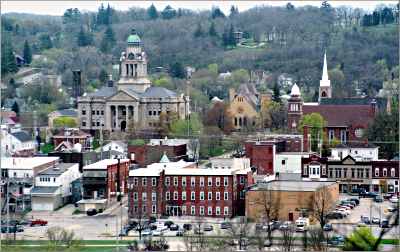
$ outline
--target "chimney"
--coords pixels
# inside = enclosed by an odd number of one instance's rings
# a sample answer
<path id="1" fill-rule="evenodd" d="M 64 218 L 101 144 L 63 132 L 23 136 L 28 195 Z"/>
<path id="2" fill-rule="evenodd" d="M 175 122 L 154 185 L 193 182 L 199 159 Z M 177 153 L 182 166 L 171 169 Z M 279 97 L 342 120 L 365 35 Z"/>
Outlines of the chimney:
<path id="1" fill-rule="evenodd" d="M 112 74 L 109 74 L 109 80 L 107 81 L 108 87 L 113 87 L 113 83 Z"/>
<path id="2" fill-rule="evenodd" d="M 309 136 L 309 127 L 306 125 L 304 125 L 303 128 L 303 144 L 302 148 L 304 152 L 309 152 L 310 150 L 309 145 L 310 147 Z"/>

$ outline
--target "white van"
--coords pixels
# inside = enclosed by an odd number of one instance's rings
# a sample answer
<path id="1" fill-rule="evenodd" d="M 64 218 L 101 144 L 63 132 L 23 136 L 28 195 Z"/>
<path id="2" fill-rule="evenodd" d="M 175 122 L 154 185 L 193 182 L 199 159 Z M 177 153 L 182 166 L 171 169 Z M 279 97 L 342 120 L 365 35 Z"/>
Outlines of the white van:
<path id="1" fill-rule="evenodd" d="M 296 232 L 303 232 L 307 229 L 306 228 L 309 224 L 309 219 L 304 217 L 301 217 L 297 219 L 295 223 L 296 223 Z"/>

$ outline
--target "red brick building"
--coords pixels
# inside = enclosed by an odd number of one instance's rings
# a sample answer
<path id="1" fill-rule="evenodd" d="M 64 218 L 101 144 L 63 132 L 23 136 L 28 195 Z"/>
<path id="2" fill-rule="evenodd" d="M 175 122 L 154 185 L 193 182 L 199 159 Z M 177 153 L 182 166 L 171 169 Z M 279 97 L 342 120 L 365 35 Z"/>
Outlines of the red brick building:
<path id="1" fill-rule="evenodd" d="M 394 193 L 398 194 L 400 192 L 399 188 L 400 170 L 399 161 L 397 160 L 387 161 L 389 160 L 380 160 L 378 161 L 372 161 L 372 178 L 373 190 L 377 192 L 390 193 Z"/>
<path id="2" fill-rule="evenodd" d="M 171 161 L 177 161 L 181 159 L 185 159 L 187 156 L 187 148 L 186 144 L 174 145 L 163 145 L 165 144 L 157 145 L 150 145 L 132 145 L 128 146 L 128 155 L 132 162 L 137 163 L 140 167 L 144 167 L 148 165 L 159 161 L 164 153 L 166 154 Z"/>
<path id="3" fill-rule="evenodd" d="M 243 191 L 248 185 L 253 183 L 250 169 L 245 170 L 215 169 L 175 168 L 162 169 L 152 168 L 143 168 L 130 171 L 129 184 L 129 218 L 139 218 L 142 216 L 161 216 L 166 215 L 179 216 L 183 215 L 211 217 L 231 217 L 237 215 L 243 215 L 245 206 L 245 195 Z"/>
<path id="4" fill-rule="evenodd" d="M 83 199 L 101 199 L 114 200 L 119 193 L 126 194 L 128 191 L 128 182 L 130 161 L 127 159 L 105 159 L 100 161 L 83 167 L 83 178 L 82 182 L 83 186 Z"/>
<path id="5" fill-rule="evenodd" d="M 55 147 L 59 145 L 60 143 L 64 142 L 68 142 L 72 144 L 73 145 L 77 143 L 81 144 L 83 150 L 87 150 L 91 148 L 91 146 L 92 136 L 89 134 L 82 131 L 78 129 L 71 128 L 69 129 L 63 129 L 57 134 L 56 134 L 52 137 L 53 139 L 53 143 Z"/>

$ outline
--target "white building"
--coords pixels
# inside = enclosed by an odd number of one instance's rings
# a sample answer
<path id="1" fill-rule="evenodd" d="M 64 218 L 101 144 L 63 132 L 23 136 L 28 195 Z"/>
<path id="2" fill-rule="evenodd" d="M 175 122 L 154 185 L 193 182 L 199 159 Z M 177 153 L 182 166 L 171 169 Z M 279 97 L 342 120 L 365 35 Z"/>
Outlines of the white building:
<path id="1" fill-rule="evenodd" d="M 34 154 L 36 149 L 36 141 L 33 140 L 31 135 L 25 131 L 18 129 L 10 129 L 3 124 L 1 127 L 1 139 L 2 139 L 1 143 L 2 153 L 6 156 L 30 156 Z"/>
<path id="2" fill-rule="evenodd" d="M 302 158 L 304 157 L 308 157 L 313 153 L 307 152 L 279 152 L 281 153 L 277 153 L 274 157 L 274 168 L 275 173 L 292 173 L 301 174 L 301 166 Z"/>
<path id="3" fill-rule="evenodd" d="M 379 147 L 376 146 L 371 144 L 364 144 L 366 143 L 359 144 L 354 143 L 345 145 L 341 144 L 336 146 L 337 147 L 331 148 L 331 155 L 330 159 L 335 160 L 340 160 L 344 158 L 349 155 L 353 157 L 356 161 L 374 161 L 378 160 L 378 153 Z"/>
<path id="4" fill-rule="evenodd" d="M 51 211 L 56 209 L 61 206 L 70 201 L 72 194 L 72 182 L 81 177 L 82 175 L 79 171 L 79 163 L 60 163 L 43 171 L 39 173 L 35 178 L 35 186 L 31 189 L 32 205 L 32 210 L 37 211 Z"/>
<path id="5" fill-rule="evenodd" d="M 211 164 L 211 168 L 214 169 L 228 169 L 237 170 L 246 169 L 250 168 L 250 159 L 248 158 L 231 158 L 219 157 L 209 158 Z"/>

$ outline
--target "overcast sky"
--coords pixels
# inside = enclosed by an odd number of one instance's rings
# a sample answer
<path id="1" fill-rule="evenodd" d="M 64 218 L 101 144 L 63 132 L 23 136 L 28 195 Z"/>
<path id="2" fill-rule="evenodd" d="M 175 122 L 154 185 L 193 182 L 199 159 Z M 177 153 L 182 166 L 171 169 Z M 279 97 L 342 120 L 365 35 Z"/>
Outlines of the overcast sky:
<path id="1" fill-rule="evenodd" d="M 14 0 L 10 1 L 1 0 L 1 12 L 4 13 L 11 12 L 28 13 L 54 15 L 63 15 L 64 11 L 69 8 L 78 8 L 82 11 L 96 11 L 101 3 L 109 4 L 118 10 L 127 10 L 131 7 L 139 7 L 148 8 L 153 2 L 158 10 L 162 10 L 166 5 L 170 5 L 175 8 L 185 8 L 195 10 L 200 10 L 209 9 L 213 6 L 218 6 L 223 12 L 228 13 L 231 5 L 234 5 L 238 7 L 240 12 L 246 10 L 258 5 L 263 5 L 282 6 L 286 5 L 289 1 L 59 1 L 18 1 Z M 396 4 L 398 1 L 329 1 L 330 4 L 335 7 L 343 5 L 347 5 L 355 8 L 357 7 L 372 11 L 376 5 L 382 4 Z M 310 5 L 319 6 L 321 5 L 321 1 L 290 1 L 293 5 L 298 6 Z"/>

